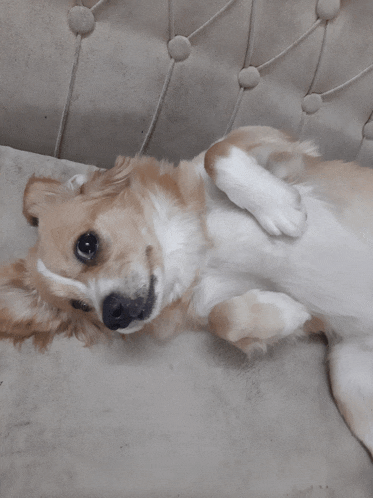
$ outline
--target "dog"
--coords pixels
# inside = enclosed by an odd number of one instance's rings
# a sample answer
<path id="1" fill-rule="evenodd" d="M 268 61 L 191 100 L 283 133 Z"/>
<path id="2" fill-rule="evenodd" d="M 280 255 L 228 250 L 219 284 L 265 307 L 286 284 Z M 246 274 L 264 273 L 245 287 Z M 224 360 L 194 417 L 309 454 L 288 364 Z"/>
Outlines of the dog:
<path id="1" fill-rule="evenodd" d="M 25 189 L 23 212 L 29 223 L 38 227 L 38 241 L 25 258 L 0 269 L 0 337 L 18 343 L 32 336 L 37 347 L 45 348 L 57 334 L 76 336 L 90 345 L 99 336 L 116 331 L 124 335 L 144 331 L 166 339 L 186 327 L 205 328 L 248 353 L 255 347 L 263 348 L 284 338 L 321 331 L 327 335 L 330 348 L 329 361 L 330 382 L 338 408 L 351 430 L 372 455 L 373 453 L 373 171 L 353 163 L 322 161 L 313 143 L 296 141 L 283 132 L 267 127 L 243 127 L 232 132 L 191 161 L 181 161 L 177 167 L 167 162 L 141 156 L 133 158 L 118 157 L 113 169 L 96 171 L 88 176 L 76 175 L 64 184 L 53 179 L 31 177 Z"/>

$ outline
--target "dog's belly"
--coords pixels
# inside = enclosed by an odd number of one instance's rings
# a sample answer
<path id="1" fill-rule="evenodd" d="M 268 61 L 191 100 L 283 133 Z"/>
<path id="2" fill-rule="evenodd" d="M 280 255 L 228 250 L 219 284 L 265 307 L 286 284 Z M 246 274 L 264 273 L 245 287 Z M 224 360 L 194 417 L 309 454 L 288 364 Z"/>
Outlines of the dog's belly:
<path id="1" fill-rule="evenodd" d="M 334 213 L 332 208 L 322 201 L 309 194 L 302 196 L 308 212 L 308 228 L 303 236 L 288 245 L 288 253 L 282 260 L 283 268 L 274 275 L 279 288 L 307 306 L 311 313 L 318 313 L 333 320 L 348 317 L 365 328 L 371 327 L 373 333 L 373 241 L 369 236 L 364 239 L 358 237 L 348 225 L 342 224 L 338 212 Z"/>
<path id="2" fill-rule="evenodd" d="M 244 210 L 223 199 L 222 202 L 210 204 L 207 216 L 207 228 L 211 239 L 213 243 L 208 252 L 205 266 L 201 268 L 199 283 L 195 290 L 193 299 L 197 313 L 201 316 L 207 316 L 215 304 L 245 293 L 252 289 L 275 290 L 272 277 L 274 269 L 284 257 L 286 253 L 286 247 L 280 238 L 273 238 L 266 233 L 251 214 Z"/>
<path id="3" fill-rule="evenodd" d="M 373 329 L 373 240 L 358 238 L 351 228 L 343 225 L 330 206 L 312 194 L 309 189 L 298 186 L 308 213 L 308 228 L 301 238 L 279 237 L 272 237 L 266 234 L 251 215 L 223 199 L 210 205 L 207 220 L 208 229 L 214 244 L 207 261 L 199 291 L 200 307 L 208 311 L 213 305 L 254 288 L 285 292 L 296 300 L 306 305 L 311 313 L 322 315 L 331 321 L 345 317 L 349 317 L 358 324 L 357 328 Z"/>

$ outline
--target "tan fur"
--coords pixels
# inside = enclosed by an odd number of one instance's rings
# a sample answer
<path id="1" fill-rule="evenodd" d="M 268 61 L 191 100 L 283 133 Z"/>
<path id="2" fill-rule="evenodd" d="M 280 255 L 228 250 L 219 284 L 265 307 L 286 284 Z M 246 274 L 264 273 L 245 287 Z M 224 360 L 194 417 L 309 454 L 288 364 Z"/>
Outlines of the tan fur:
<path id="1" fill-rule="evenodd" d="M 215 165 L 217 157 L 226 157 L 233 146 L 239 148 L 257 159 L 258 163 L 278 177 L 292 183 L 300 180 L 304 174 L 305 164 L 305 159 L 309 162 L 313 158 L 318 156 L 316 149 L 313 145 L 307 142 L 298 142 L 294 140 L 286 134 L 278 130 L 268 127 L 243 127 L 233 131 L 225 139 L 214 144 L 207 152 L 205 156 L 205 168 L 210 177 L 215 181 L 216 177 Z"/>
<path id="2" fill-rule="evenodd" d="M 171 197 L 178 206 L 200 213 L 203 226 L 204 192 L 202 183 L 185 165 L 177 169 L 170 164 L 145 157 L 130 159 L 119 156 L 112 170 L 94 172 L 89 182 L 85 183 L 77 192 L 73 192 L 54 179 L 31 177 L 25 189 L 24 200 L 24 215 L 31 224 L 40 219 L 38 244 L 29 251 L 28 258 L 0 269 L 0 286 L 13 289 L 10 296 L 4 300 L 0 310 L 0 338 L 11 338 L 18 343 L 33 335 L 35 344 L 42 349 L 48 345 L 56 334 L 74 335 L 84 340 L 89 344 L 103 332 L 107 334 L 107 330 L 93 312 L 86 313 L 71 308 L 70 299 L 79 299 L 79 292 L 73 287 L 60 287 L 52 281 L 44 279 L 36 269 L 37 260 L 41 257 L 47 268 L 59 275 L 86 283 L 92 278 L 103 273 L 106 278 L 117 277 L 119 268 L 122 276 L 138 264 L 150 275 L 154 268 L 164 263 L 158 241 L 149 230 L 143 235 L 144 219 L 148 219 L 151 226 L 152 205 L 149 199 L 149 193 Z M 75 259 L 73 249 L 77 236 L 90 230 L 95 221 L 98 229 L 116 236 L 103 242 L 103 257 L 99 258 L 97 265 L 91 267 L 83 266 Z M 171 335 L 178 325 L 182 326 L 188 305 L 184 300 L 180 300 L 165 310 L 163 318 L 157 321 L 169 324 L 169 332 L 165 335 Z M 27 312 L 27 317 L 22 314 L 22 309 L 16 306 L 18 298 Z M 118 230 L 123 218 L 127 220 L 124 231 Z M 180 184 L 184 187 L 181 193 Z"/>
<path id="3" fill-rule="evenodd" d="M 360 237 L 364 238 L 364 234 L 368 232 L 370 236 L 373 235 L 373 226 L 371 222 L 373 209 L 373 170 L 366 167 L 364 168 L 354 163 L 345 163 L 341 161 L 323 161 L 311 159 L 307 161 L 305 173 L 302 179 L 319 185 L 321 193 L 325 195 L 333 205 L 338 217 L 346 224 Z"/>
<path id="4" fill-rule="evenodd" d="M 327 330 L 325 323 L 319 318 L 317 317 L 312 317 L 312 319 L 306 322 L 304 326 L 304 329 L 306 333 L 311 334 L 318 334 L 322 332 L 326 332 Z"/>
<path id="5" fill-rule="evenodd" d="M 220 337 L 234 343 L 245 337 L 249 337 L 252 339 L 268 340 L 279 334 L 284 326 L 280 311 L 272 304 L 258 302 L 254 295 L 246 294 L 244 299 L 240 296 L 219 304 L 214 307 L 210 313 L 209 318 L 209 326 L 211 331 Z"/>
<path id="6" fill-rule="evenodd" d="M 6 297 L 7 307 L 0 308 L 0 338 L 9 339 L 15 344 L 19 344 L 32 336 L 35 347 L 44 351 L 56 335 L 61 334 L 71 337 L 83 338 L 84 342 L 89 345 L 109 333 L 97 319 L 88 324 L 83 320 L 82 311 L 68 309 L 68 311 L 64 311 L 45 302 L 41 304 L 41 296 L 35 291 L 33 283 L 24 260 L 19 260 L 9 266 L 3 267 L 0 276 L 0 287 L 12 288 L 12 294 Z"/>

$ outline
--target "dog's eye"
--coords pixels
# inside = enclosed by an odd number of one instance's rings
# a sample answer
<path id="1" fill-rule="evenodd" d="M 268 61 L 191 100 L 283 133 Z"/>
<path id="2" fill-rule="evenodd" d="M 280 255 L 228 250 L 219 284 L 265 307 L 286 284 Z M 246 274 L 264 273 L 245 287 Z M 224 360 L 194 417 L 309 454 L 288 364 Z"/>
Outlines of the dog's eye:
<path id="1" fill-rule="evenodd" d="M 88 312 L 92 309 L 87 304 L 82 301 L 76 300 L 71 300 L 71 306 L 76 309 L 79 309 L 85 312 Z"/>
<path id="2" fill-rule="evenodd" d="M 90 261 L 94 259 L 97 253 L 99 244 L 97 236 L 93 232 L 89 232 L 80 236 L 76 244 L 75 255 L 81 262 L 85 263 Z"/>

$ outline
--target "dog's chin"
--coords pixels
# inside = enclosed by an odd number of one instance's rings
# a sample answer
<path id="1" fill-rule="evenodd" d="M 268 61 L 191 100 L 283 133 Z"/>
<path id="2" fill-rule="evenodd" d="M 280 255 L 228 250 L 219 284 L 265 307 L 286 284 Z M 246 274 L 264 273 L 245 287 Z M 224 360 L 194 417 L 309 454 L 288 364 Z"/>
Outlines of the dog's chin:
<path id="1" fill-rule="evenodd" d="M 132 334 L 141 330 L 145 325 L 144 321 L 133 321 L 128 327 L 121 329 L 120 328 L 115 331 L 116 332 L 121 334 L 126 335 Z"/>

